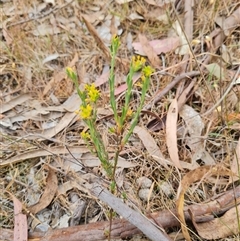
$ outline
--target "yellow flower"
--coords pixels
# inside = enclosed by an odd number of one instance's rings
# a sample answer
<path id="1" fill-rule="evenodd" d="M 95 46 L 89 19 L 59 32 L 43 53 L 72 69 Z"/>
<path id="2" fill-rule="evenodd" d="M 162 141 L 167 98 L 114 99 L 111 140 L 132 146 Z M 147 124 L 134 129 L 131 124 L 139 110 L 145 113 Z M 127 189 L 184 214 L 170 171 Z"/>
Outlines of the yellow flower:
<path id="1" fill-rule="evenodd" d="M 99 90 L 97 90 L 94 84 L 90 84 L 92 85 L 87 85 L 85 86 L 85 90 L 86 90 L 90 101 L 95 103 L 99 98 L 100 97 L 100 93 Z"/>
<path id="2" fill-rule="evenodd" d="M 84 131 L 81 132 L 81 136 L 84 140 L 88 140 L 92 138 L 91 137 L 89 133 Z"/>
<path id="3" fill-rule="evenodd" d="M 153 68 L 149 66 L 145 66 L 142 70 L 143 74 L 146 78 L 150 77 L 151 75 L 154 71 L 154 69 Z"/>
<path id="4" fill-rule="evenodd" d="M 127 111 L 126 117 L 131 117 L 133 113 L 133 111 L 129 108 Z"/>
<path id="5" fill-rule="evenodd" d="M 84 106 L 80 106 L 80 111 L 81 109 L 80 115 L 82 119 L 89 119 L 91 117 L 92 111 L 93 110 L 92 106 L 88 104 L 88 106 L 87 104 L 84 108 Z"/>
<path id="6" fill-rule="evenodd" d="M 141 69 L 142 69 L 145 64 L 146 60 L 144 57 L 138 56 L 133 56 L 132 59 L 132 66 L 135 72 Z"/>

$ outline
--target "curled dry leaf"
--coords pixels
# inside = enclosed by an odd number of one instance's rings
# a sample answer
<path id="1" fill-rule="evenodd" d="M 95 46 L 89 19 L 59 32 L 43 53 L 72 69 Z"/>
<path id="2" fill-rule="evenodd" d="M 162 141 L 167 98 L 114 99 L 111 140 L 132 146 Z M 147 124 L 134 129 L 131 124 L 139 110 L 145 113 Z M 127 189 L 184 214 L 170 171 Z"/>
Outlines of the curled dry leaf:
<path id="1" fill-rule="evenodd" d="M 178 109 L 178 104 L 176 99 L 174 99 L 171 104 L 168 111 L 167 115 L 166 126 L 166 139 L 168 151 L 171 159 L 175 166 L 176 167 L 180 169 L 182 169 L 180 162 L 178 153 L 177 140 L 177 129 Z"/>
<path id="2" fill-rule="evenodd" d="M 43 194 L 38 203 L 28 208 L 31 213 L 35 214 L 37 213 L 48 206 L 50 204 L 54 197 L 58 187 L 58 182 L 57 177 L 54 171 L 54 170 L 49 167 L 47 167 L 48 169 L 48 176 L 46 182 L 46 186 Z"/>
<path id="3" fill-rule="evenodd" d="M 178 217 L 181 223 L 181 226 L 184 237 L 187 241 L 191 241 L 191 240 L 185 220 L 184 213 L 184 197 L 185 193 L 191 184 L 200 180 L 207 176 L 214 175 L 226 176 L 230 177 L 234 176 L 233 172 L 230 170 L 220 165 L 216 165 L 214 166 L 202 166 L 196 169 L 189 172 L 184 176 L 178 189 L 178 197 L 176 202 Z"/>

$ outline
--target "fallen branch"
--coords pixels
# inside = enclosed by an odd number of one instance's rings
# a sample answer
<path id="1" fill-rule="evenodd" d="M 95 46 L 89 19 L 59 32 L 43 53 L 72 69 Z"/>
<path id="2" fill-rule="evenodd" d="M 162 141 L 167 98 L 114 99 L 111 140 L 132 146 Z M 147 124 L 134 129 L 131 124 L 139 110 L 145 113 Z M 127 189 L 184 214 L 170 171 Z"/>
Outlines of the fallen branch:
<path id="1" fill-rule="evenodd" d="M 109 221 L 103 221 L 105 222 L 100 222 L 77 226 L 60 229 L 52 230 L 47 231 L 49 232 L 43 233 L 37 232 L 29 233 L 29 241 L 66 241 L 64 240 L 73 241 L 88 241 L 105 240 L 104 230 L 108 230 L 109 226 Z M 240 185 L 234 189 L 226 192 L 216 199 L 204 204 L 197 204 L 186 206 L 184 209 L 185 220 L 188 222 L 191 221 L 189 210 L 194 214 L 194 218 L 195 222 L 204 222 L 208 221 L 213 220 L 215 216 L 221 215 L 228 210 L 235 206 L 235 202 L 240 196 Z M 124 219 L 114 219 L 112 226 L 112 233 L 111 231 L 112 238 L 124 238 L 131 237 L 136 234 L 141 234 L 142 232 L 131 223 Z M 166 229 L 167 228 L 181 226 L 176 216 L 177 214 L 175 209 L 173 210 L 166 210 L 151 214 L 148 217 L 150 220 L 157 223 Z M 1 229 L 0 232 L 0 240 L 4 240 L 8 241 L 13 240 L 13 230 Z"/>

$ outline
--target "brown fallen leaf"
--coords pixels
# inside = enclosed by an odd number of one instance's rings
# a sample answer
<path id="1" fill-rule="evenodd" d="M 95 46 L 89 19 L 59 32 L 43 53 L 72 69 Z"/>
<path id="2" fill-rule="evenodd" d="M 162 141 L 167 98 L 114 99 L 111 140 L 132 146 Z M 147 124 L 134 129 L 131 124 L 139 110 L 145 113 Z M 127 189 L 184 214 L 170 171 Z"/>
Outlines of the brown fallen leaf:
<path id="1" fill-rule="evenodd" d="M 160 69 L 161 65 L 161 62 L 158 56 L 151 45 L 150 44 L 148 40 L 145 35 L 139 34 L 138 36 L 144 52 L 145 52 L 149 60 L 153 66 L 155 68 L 156 68 Z"/>
<path id="2" fill-rule="evenodd" d="M 159 55 L 163 53 L 167 53 L 168 52 L 176 49 L 179 45 L 179 37 L 168 37 L 168 38 L 157 40 L 155 40 L 149 41 L 149 43 L 153 49 L 156 54 Z M 133 42 L 132 45 L 135 51 L 135 53 L 143 56 L 147 56 L 147 54 L 144 50 L 142 44 L 139 42 Z"/>
<path id="3" fill-rule="evenodd" d="M 230 170 L 226 168 L 219 164 L 220 165 L 210 166 L 202 166 L 196 169 L 189 172 L 184 176 L 178 189 L 178 197 L 176 203 L 178 217 L 181 223 L 181 227 L 184 237 L 187 241 L 191 241 L 191 240 L 185 220 L 184 213 L 184 197 L 185 193 L 191 184 L 198 181 L 207 176 L 214 175 L 227 176 L 231 177 L 235 174 Z"/>
<path id="4" fill-rule="evenodd" d="M 115 96 L 120 94 L 126 90 L 127 90 L 127 84 L 123 84 L 121 85 L 115 89 L 115 93 L 114 91 Z M 141 73 L 135 73 L 133 77 L 133 84 L 134 84 L 140 79 L 141 75 Z"/>
<path id="5" fill-rule="evenodd" d="M 144 146 L 147 150 L 148 152 L 160 165 L 167 166 L 165 160 L 165 159 L 160 149 L 157 145 L 154 139 L 147 130 L 138 126 L 137 125 L 134 129 L 134 133 L 138 135 L 138 136 L 141 140 Z"/>
<path id="6" fill-rule="evenodd" d="M 215 163 L 214 159 L 211 156 L 205 149 L 204 144 L 201 137 L 202 136 L 202 132 L 205 126 L 199 113 L 192 108 L 191 106 L 186 105 L 185 104 L 179 112 L 179 114 L 184 121 L 184 125 L 186 128 L 184 132 L 185 132 L 185 137 L 184 135 L 186 145 L 190 148 L 191 152 L 191 163 L 193 167 L 197 165 L 197 160 L 202 160 L 205 164 L 206 165 L 214 165 Z"/>
<path id="7" fill-rule="evenodd" d="M 235 235 L 239 234 L 239 217 L 237 213 L 239 213 L 240 211 L 240 207 L 239 205 L 236 207 L 234 207 L 229 210 L 222 216 L 208 222 L 199 223 L 193 222 L 194 225 L 199 235 L 202 238 L 206 240 L 211 240 L 222 239 L 226 238 L 231 235 Z"/>
<path id="8" fill-rule="evenodd" d="M 94 83 L 96 87 L 98 87 L 106 83 L 106 81 L 107 83 L 110 75 L 110 71 L 108 71 L 102 74 L 102 75 L 98 77 Z"/>
<path id="9" fill-rule="evenodd" d="M 50 204 L 54 197 L 58 187 L 58 183 L 56 174 L 55 174 L 54 170 L 47 166 L 46 166 L 48 170 L 48 176 L 46 182 L 46 186 L 43 194 L 40 199 L 38 203 L 28 208 L 29 211 L 34 214 L 38 213 L 40 211 L 46 207 Z"/>
<path id="10" fill-rule="evenodd" d="M 69 152 L 70 151 L 72 154 L 77 153 L 84 153 L 89 152 L 89 149 L 87 147 L 77 146 L 67 148 L 70 150 L 68 151 L 66 147 L 62 146 L 57 146 L 59 147 L 55 147 L 48 149 L 39 149 L 31 151 L 28 151 L 15 156 L 8 159 L 6 161 L 0 162 L 0 167 L 4 167 L 5 166 L 23 161 L 28 159 L 32 159 L 37 157 L 46 156 L 56 155 L 65 154 L 69 154 Z"/>
<path id="11" fill-rule="evenodd" d="M 102 40 L 99 36 L 93 25 L 87 20 L 87 16 L 82 15 L 82 19 L 83 19 L 89 32 L 93 37 L 95 40 L 97 45 L 101 50 L 107 59 L 109 62 L 110 60 L 110 52 L 108 48 L 106 46 Z"/>
<path id="12" fill-rule="evenodd" d="M 14 206 L 14 241 L 20 241 L 28 240 L 28 228 L 27 219 L 26 215 L 22 213 L 22 204 L 13 194 L 9 193 L 11 196 L 13 200 Z"/>
<path id="13" fill-rule="evenodd" d="M 31 99 L 31 95 L 29 94 L 22 94 L 22 95 L 15 97 L 17 98 L 12 99 L 9 101 L 5 103 L 1 104 L 0 113 L 1 114 L 10 110 L 14 108 L 18 105 L 20 105 L 25 102 L 30 100 Z"/>
<path id="14" fill-rule="evenodd" d="M 166 126 L 166 141 L 169 154 L 172 161 L 177 168 L 182 169 L 179 158 L 178 154 L 177 139 L 177 128 L 178 110 L 178 106 L 177 99 L 174 99 L 171 104 L 168 111 L 167 115 Z"/>
<path id="15" fill-rule="evenodd" d="M 40 132 L 35 132 L 36 136 L 39 134 L 44 138 L 39 138 L 38 140 L 48 139 L 51 138 L 68 126 L 71 123 L 73 123 L 79 119 L 78 115 L 74 112 L 70 113 L 66 113 L 61 119 L 57 125 L 48 129 L 46 129 Z M 80 100 L 80 98 L 78 98 L 77 102 L 75 104 L 77 105 Z M 30 137 L 29 139 L 31 139 Z"/>

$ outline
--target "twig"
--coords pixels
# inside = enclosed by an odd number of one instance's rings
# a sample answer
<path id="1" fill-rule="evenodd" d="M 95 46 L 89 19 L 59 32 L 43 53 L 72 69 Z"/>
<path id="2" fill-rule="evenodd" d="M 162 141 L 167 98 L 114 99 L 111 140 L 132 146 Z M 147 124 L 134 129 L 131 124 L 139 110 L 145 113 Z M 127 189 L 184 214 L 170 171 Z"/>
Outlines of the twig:
<path id="1" fill-rule="evenodd" d="M 183 73 L 175 77 L 173 81 L 166 86 L 162 91 L 155 96 L 153 101 L 151 102 L 153 103 L 148 103 L 144 108 L 144 110 L 148 110 L 151 109 L 152 105 L 156 104 L 163 96 L 177 84 L 182 80 L 185 78 L 188 78 L 196 76 L 200 74 L 200 71 L 190 71 L 192 72 L 184 73 Z"/>

